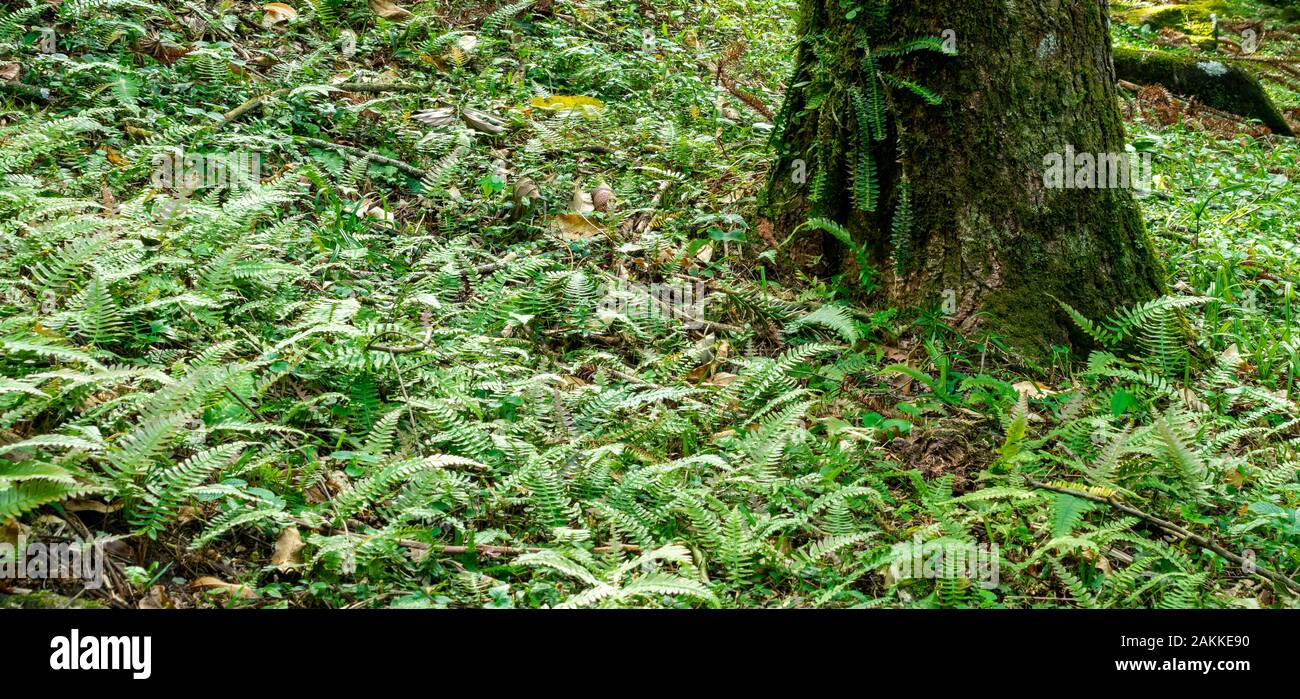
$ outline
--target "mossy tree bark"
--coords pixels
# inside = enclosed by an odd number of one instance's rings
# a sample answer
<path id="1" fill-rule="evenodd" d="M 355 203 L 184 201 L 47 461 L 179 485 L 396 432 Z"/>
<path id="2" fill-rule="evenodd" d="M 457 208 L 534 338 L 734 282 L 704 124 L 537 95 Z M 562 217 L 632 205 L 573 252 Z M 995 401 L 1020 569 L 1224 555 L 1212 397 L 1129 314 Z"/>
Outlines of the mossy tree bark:
<path id="1" fill-rule="evenodd" d="M 860 247 L 861 259 L 878 269 L 879 290 L 891 303 L 936 307 L 947 301 L 955 324 L 995 335 L 1028 356 L 1044 356 L 1053 345 L 1086 342 L 1051 298 L 1062 300 L 1090 317 L 1104 317 L 1116 308 L 1156 297 L 1163 290 L 1162 273 L 1147 239 L 1132 190 L 1121 188 L 1050 188 L 1044 181 L 1045 157 L 1055 153 L 1124 154 L 1125 138 L 1117 101 L 1105 0 L 912 0 L 907 2 L 802 0 L 798 64 L 780 118 L 779 161 L 771 173 L 765 205 L 777 229 L 789 233 L 813 216 L 843 224 Z M 816 240 L 827 272 L 854 266 L 859 261 L 830 235 L 802 231 L 795 240 Z M 877 116 L 869 105 L 877 90 L 886 108 Z M 959 55 L 948 55 L 932 49 L 945 40 Z M 927 104 L 926 90 L 942 98 L 942 104 Z M 923 47 L 914 41 L 933 36 Z"/>

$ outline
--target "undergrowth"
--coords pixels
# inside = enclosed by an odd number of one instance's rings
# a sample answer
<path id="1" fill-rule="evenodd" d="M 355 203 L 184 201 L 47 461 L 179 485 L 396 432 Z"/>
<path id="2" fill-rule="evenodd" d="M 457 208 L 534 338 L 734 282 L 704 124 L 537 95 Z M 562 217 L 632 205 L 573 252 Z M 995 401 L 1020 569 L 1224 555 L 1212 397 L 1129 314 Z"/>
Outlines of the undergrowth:
<path id="1" fill-rule="evenodd" d="M 21 63 L 24 82 L 49 88 L 49 104 L 5 94 L 0 124 L 0 515 L 6 533 L 87 534 L 112 548 L 118 583 L 99 593 L 112 606 L 695 606 L 1188 607 L 1294 605 L 1295 593 L 1098 499 L 1123 503 L 1202 535 L 1282 576 L 1300 570 L 1295 321 L 1297 148 L 1293 140 L 1220 140 L 1180 127 L 1130 126 L 1140 147 L 1155 152 L 1159 187 L 1144 203 L 1154 238 L 1169 260 L 1174 295 L 1100 319 L 1071 314 L 1097 350 L 1024 370 L 995 343 L 961 338 L 937 312 L 863 311 L 834 283 L 769 280 L 763 232 L 748 213 L 767 164 L 768 115 L 783 88 L 769 77 L 789 74 L 790 2 L 656 3 L 648 15 L 631 2 L 515 3 L 489 10 L 426 2 L 395 23 L 350 0 L 302 2 L 296 18 L 261 29 L 261 9 L 242 4 L 81 0 L 11 9 L 0 18 L 0 60 Z M 997 581 L 898 576 L 917 542 L 997 548 Z M 157 181 L 158 163 L 177 151 L 211 160 L 256 153 L 261 171 L 221 189 Z M 611 289 L 703 288 L 705 321 L 645 304 L 610 303 Z M 338 82 L 416 86 L 408 91 L 339 89 Z M 42 51 L 40 27 L 59 27 L 56 52 Z M 615 204 L 589 207 L 603 186 Z"/>

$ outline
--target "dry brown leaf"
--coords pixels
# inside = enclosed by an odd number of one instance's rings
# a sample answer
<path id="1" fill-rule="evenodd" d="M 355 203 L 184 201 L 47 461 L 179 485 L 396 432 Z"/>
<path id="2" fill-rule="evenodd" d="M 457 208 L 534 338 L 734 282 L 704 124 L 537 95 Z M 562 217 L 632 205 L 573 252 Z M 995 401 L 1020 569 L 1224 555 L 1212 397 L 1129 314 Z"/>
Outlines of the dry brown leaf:
<path id="1" fill-rule="evenodd" d="M 738 377 L 738 375 L 727 372 L 719 372 L 714 375 L 708 385 L 719 387 L 726 387 L 735 381 Z"/>
<path id="2" fill-rule="evenodd" d="M 146 596 L 140 599 L 136 606 L 140 609 L 166 609 L 175 607 L 173 602 L 168 598 L 162 585 L 153 585 Z"/>
<path id="3" fill-rule="evenodd" d="M 154 58 L 165 65 L 171 65 L 192 51 L 193 47 L 187 47 L 167 42 L 156 36 L 144 36 L 137 40 L 136 46 L 139 51 Z"/>
<path id="4" fill-rule="evenodd" d="M 1184 388 L 1177 391 L 1189 408 L 1197 412 L 1204 412 L 1209 410 L 1209 405 L 1199 399 L 1195 392 L 1190 389 Z"/>
<path id="5" fill-rule="evenodd" d="M 537 206 L 542 197 L 539 188 L 532 179 L 525 177 L 516 181 L 513 189 L 512 198 L 513 206 L 510 217 L 510 221 L 517 221 L 530 214 Z"/>
<path id="6" fill-rule="evenodd" d="M 114 165 L 125 165 L 129 164 L 126 158 L 124 158 L 118 150 L 110 146 L 103 146 L 102 149 L 105 154 L 107 160 Z"/>
<path id="7" fill-rule="evenodd" d="M 17 63 L 7 63 L 3 64 L 0 64 L 0 79 L 9 80 L 17 80 L 20 73 L 20 65 Z"/>
<path id="8" fill-rule="evenodd" d="M 17 520 L 12 518 L 0 521 L 0 543 L 4 543 L 12 546 L 16 546 L 23 531 Z"/>
<path id="9" fill-rule="evenodd" d="M 369 0 L 369 7 L 375 14 L 382 18 L 397 21 L 408 19 L 412 16 L 412 13 L 388 0 Z"/>
<path id="10" fill-rule="evenodd" d="M 298 18 L 298 12 L 292 7 L 284 3 L 276 2 L 268 3 L 263 6 L 264 14 L 261 25 L 264 27 L 270 27 L 277 24 Z"/>
<path id="11" fill-rule="evenodd" d="M 1059 392 L 1051 390 L 1045 385 L 1037 382 L 1027 380 L 1013 384 L 1014 389 L 1023 396 L 1031 398 L 1037 398 L 1046 397 Z"/>
<path id="12" fill-rule="evenodd" d="M 196 589 L 215 589 L 243 599 L 256 599 L 259 595 L 255 590 L 245 585 L 226 582 L 212 576 L 202 576 L 190 583 L 189 587 Z"/>
<path id="13" fill-rule="evenodd" d="M 549 226 L 562 240 L 581 240 L 588 239 L 603 233 L 603 229 L 598 225 L 581 214 L 575 213 L 559 214 L 552 216 L 549 220 Z"/>
<path id="14" fill-rule="evenodd" d="M 301 552 L 305 545 L 296 527 L 288 527 L 280 535 L 277 541 L 271 559 L 271 564 L 283 572 L 286 572 L 302 562 Z"/>
<path id="15" fill-rule="evenodd" d="M 119 502 L 111 504 L 106 504 L 91 500 L 70 500 L 62 502 L 64 509 L 74 512 L 89 511 L 105 514 L 116 512 L 122 509 L 123 503 Z"/>

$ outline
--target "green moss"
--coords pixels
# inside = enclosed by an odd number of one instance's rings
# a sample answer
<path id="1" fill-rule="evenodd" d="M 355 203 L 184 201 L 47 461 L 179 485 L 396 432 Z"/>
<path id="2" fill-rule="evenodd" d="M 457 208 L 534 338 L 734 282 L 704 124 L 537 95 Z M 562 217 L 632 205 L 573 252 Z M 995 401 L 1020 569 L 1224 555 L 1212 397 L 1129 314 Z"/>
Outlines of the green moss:
<path id="1" fill-rule="evenodd" d="M 1148 26 L 1155 30 L 1168 28 L 1186 32 L 1208 29 L 1212 14 L 1224 15 L 1223 2 L 1207 1 L 1187 4 L 1164 4 L 1151 7 L 1135 9 L 1123 13 L 1122 17 L 1125 22 L 1137 26 Z"/>
<path id="2" fill-rule="evenodd" d="M 1246 71 L 1216 60 L 1165 53 L 1116 48 L 1113 53 L 1118 78 L 1141 84 L 1161 84 L 1176 94 L 1193 97 L 1202 103 L 1216 109 L 1258 120 L 1276 133 L 1289 136 L 1295 135 L 1258 80 Z"/>

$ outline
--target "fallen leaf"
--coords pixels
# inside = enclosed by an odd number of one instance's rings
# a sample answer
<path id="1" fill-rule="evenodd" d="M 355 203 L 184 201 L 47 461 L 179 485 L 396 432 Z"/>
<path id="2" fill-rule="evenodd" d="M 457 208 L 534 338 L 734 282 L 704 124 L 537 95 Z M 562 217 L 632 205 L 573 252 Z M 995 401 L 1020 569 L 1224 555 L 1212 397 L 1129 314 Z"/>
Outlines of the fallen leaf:
<path id="1" fill-rule="evenodd" d="M 121 153 L 111 146 L 103 146 L 103 150 L 108 161 L 115 165 L 125 165 L 129 163 L 121 154 Z"/>
<path id="2" fill-rule="evenodd" d="M 462 110 L 461 114 L 462 118 L 469 127 L 477 131 L 491 135 L 496 135 L 505 132 L 503 120 L 493 115 L 473 109 L 466 108 Z"/>
<path id="3" fill-rule="evenodd" d="M 457 117 L 455 108 L 450 106 L 419 111 L 412 114 L 410 118 L 435 127 L 439 127 L 446 126 L 455 122 Z"/>
<path id="4" fill-rule="evenodd" d="M 391 223 L 396 220 L 394 214 L 390 211 L 385 210 L 383 206 L 372 203 L 371 199 L 367 198 L 357 204 L 354 215 L 358 218 L 369 218 Z"/>
<path id="5" fill-rule="evenodd" d="M 581 240 L 588 239 L 603 233 L 603 229 L 597 224 L 579 213 L 556 214 L 549 219 L 549 227 L 563 240 Z"/>
<path id="6" fill-rule="evenodd" d="M 186 47 L 165 41 L 155 36 L 146 36 L 139 39 L 136 46 L 139 51 L 154 58 L 165 65 L 172 65 L 181 58 L 193 51 L 192 47 Z"/>
<path id="7" fill-rule="evenodd" d="M 263 27 L 269 27 L 283 22 L 287 22 L 298 17 L 298 12 L 292 7 L 286 4 L 277 2 L 268 3 L 263 6 L 264 14 L 261 23 Z"/>
<path id="8" fill-rule="evenodd" d="M 9 518 L 0 523 L 0 542 L 12 546 L 17 546 L 20 537 L 24 532 L 16 519 Z"/>
<path id="9" fill-rule="evenodd" d="M 248 586 L 240 584 L 229 583 L 212 576 L 202 576 L 190 583 L 189 587 L 194 589 L 219 590 L 233 596 L 237 596 L 243 599 L 254 599 L 259 596 L 257 592 Z"/>
<path id="10" fill-rule="evenodd" d="M 1053 391 L 1043 384 L 1036 382 L 1027 380 L 1013 384 L 1013 388 L 1022 396 L 1033 398 L 1044 397 L 1055 395 L 1059 391 Z"/>
<path id="11" fill-rule="evenodd" d="M 301 553 L 305 545 L 296 527 L 288 527 L 280 535 L 276 543 L 271 559 L 271 565 L 276 567 L 283 572 L 290 570 L 296 565 L 303 563 Z"/>
<path id="12" fill-rule="evenodd" d="M 1178 391 L 1179 395 L 1190 408 L 1198 412 L 1204 412 L 1209 410 L 1209 405 L 1200 400 L 1194 391 L 1185 388 Z"/>
<path id="13" fill-rule="evenodd" d="M 69 500 L 63 502 L 64 509 L 74 512 L 85 511 L 90 511 L 105 514 L 116 512 L 122 509 L 123 503 L 119 502 L 111 504 L 106 504 L 91 500 Z"/>
<path id="14" fill-rule="evenodd" d="M 512 195 L 513 206 L 510 218 L 511 222 L 519 220 L 533 211 L 542 197 L 539 189 L 532 179 L 525 177 L 516 181 Z"/>
<path id="15" fill-rule="evenodd" d="M 166 595 L 163 585 L 154 585 L 146 596 L 140 599 L 137 605 L 138 609 L 165 609 L 172 608 L 174 605 Z"/>
<path id="16" fill-rule="evenodd" d="M 530 104 L 533 108 L 556 112 L 576 112 L 589 115 L 600 113 L 605 109 L 604 103 L 595 98 L 584 96 L 557 96 L 532 98 Z"/>
<path id="17" fill-rule="evenodd" d="M 382 18 L 396 21 L 408 19 L 412 16 L 412 13 L 388 0 L 369 0 L 369 7 L 375 14 Z"/>
<path id="18" fill-rule="evenodd" d="M 719 387 L 725 387 L 731 384 L 739 377 L 735 374 L 727 372 L 719 372 L 714 375 L 708 385 Z"/>
<path id="19" fill-rule="evenodd" d="M 9 80 L 17 80 L 20 73 L 20 65 L 17 63 L 7 63 L 3 64 L 0 64 L 0 79 Z"/>

